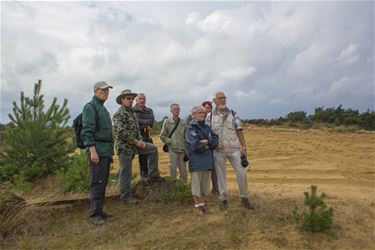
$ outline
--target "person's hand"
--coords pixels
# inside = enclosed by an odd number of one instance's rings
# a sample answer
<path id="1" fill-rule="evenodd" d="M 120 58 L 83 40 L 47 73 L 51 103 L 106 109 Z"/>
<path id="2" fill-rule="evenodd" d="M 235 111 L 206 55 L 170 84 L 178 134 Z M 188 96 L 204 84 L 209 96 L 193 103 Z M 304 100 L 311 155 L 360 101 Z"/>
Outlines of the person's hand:
<path id="1" fill-rule="evenodd" d="M 100 163 L 99 162 L 99 157 L 96 151 L 95 147 L 90 147 L 90 160 L 96 164 Z"/>
<path id="2" fill-rule="evenodd" d="M 206 139 L 201 140 L 199 141 L 204 145 L 208 145 L 208 140 Z"/>
<path id="3" fill-rule="evenodd" d="M 137 147 L 141 149 L 145 148 L 146 145 L 144 141 L 140 140 L 139 139 L 137 146 Z"/>
<path id="4" fill-rule="evenodd" d="M 247 156 L 247 154 L 246 147 L 242 147 L 241 150 L 241 155 L 243 155 Z"/>
<path id="5" fill-rule="evenodd" d="M 151 133 L 152 130 L 150 126 L 148 126 L 146 127 L 147 133 Z"/>

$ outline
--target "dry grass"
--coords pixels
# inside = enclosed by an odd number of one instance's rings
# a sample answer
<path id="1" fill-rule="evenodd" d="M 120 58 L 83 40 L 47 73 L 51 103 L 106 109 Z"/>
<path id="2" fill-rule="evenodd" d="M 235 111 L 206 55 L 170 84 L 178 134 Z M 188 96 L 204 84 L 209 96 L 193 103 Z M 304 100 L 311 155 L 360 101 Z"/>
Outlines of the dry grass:
<path id="1" fill-rule="evenodd" d="M 302 193 L 300 199 L 279 196 L 272 193 L 259 193 L 251 197 L 256 206 L 256 210 L 252 211 L 245 210 L 241 207 L 239 198 L 231 196 L 228 211 L 219 211 L 217 197 L 209 196 L 210 213 L 203 217 L 198 215 L 192 206 L 171 205 L 147 202 L 136 205 L 122 205 L 118 200 L 106 205 L 106 209 L 114 215 L 114 219 L 102 226 L 98 227 L 91 225 L 87 217 L 88 206 L 66 206 L 54 208 L 38 208 L 28 217 L 21 233 L 7 239 L 0 247 L 6 249 L 229 249 L 274 249 L 278 248 L 289 249 L 325 249 L 329 248 L 362 249 L 370 249 L 375 246 L 373 239 L 373 227 L 368 223 L 368 219 L 374 221 L 375 216 L 372 210 L 351 200 L 344 206 L 340 201 L 330 202 L 336 211 L 333 229 L 328 233 L 319 233 L 315 234 L 304 232 L 297 228 L 290 216 L 291 209 L 302 202 Z"/>
<path id="2" fill-rule="evenodd" d="M 107 202 L 105 209 L 114 215 L 115 219 L 100 227 L 92 226 L 88 219 L 88 205 L 35 208 L 27 217 L 19 232 L 0 242 L 0 249 L 375 249 L 374 223 L 375 219 L 374 179 L 375 175 L 375 133 L 344 133 L 329 131 L 274 128 L 261 128 L 251 126 L 246 129 L 245 134 L 248 144 L 248 157 L 251 162 L 251 168 L 249 172 L 250 196 L 257 209 L 253 211 L 244 210 L 240 205 L 234 172 L 228 164 L 228 185 L 230 192 L 229 207 L 228 211 L 219 211 L 217 197 L 210 196 L 208 202 L 211 213 L 203 217 L 199 216 L 191 205 L 181 205 L 147 202 L 134 206 L 124 205 L 116 201 Z M 327 233 L 312 233 L 304 232 L 297 228 L 289 214 L 295 205 L 301 205 L 303 201 L 303 191 L 307 191 L 311 184 L 317 185 L 319 190 L 328 194 L 327 204 L 335 209 L 333 228 Z M 168 175 L 167 155 L 161 151 L 160 139 L 154 138 L 160 153 L 159 163 L 162 175 Z M 32 194 L 32 200 L 39 195 L 44 197 L 52 190 L 59 190 L 51 179 L 41 190 Z M 66 198 L 62 193 L 55 193 L 51 199 Z M 136 157 L 133 170 L 136 174 L 139 170 Z M 117 189 L 110 188 L 108 194 L 117 194 Z M 118 162 L 116 158 L 113 171 L 117 172 Z M 67 196 L 73 197 L 88 195 L 82 193 Z"/>

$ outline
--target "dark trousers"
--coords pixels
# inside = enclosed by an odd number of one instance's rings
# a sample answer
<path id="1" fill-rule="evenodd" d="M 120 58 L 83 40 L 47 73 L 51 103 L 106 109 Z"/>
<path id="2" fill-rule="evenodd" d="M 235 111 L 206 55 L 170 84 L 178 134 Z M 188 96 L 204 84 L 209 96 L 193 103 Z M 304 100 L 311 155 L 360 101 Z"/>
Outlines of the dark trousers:
<path id="1" fill-rule="evenodd" d="M 141 177 L 147 177 L 148 175 L 148 155 L 139 155 L 139 159 L 140 173 Z"/>
<path id="2" fill-rule="evenodd" d="M 98 164 L 96 164 L 90 160 L 89 161 L 88 166 L 89 164 L 90 182 L 90 218 L 102 214 L 104 201 L 105 197 L 106 186 L 108 181 L 110 170 L 110 157 L 100 157 Z"/>

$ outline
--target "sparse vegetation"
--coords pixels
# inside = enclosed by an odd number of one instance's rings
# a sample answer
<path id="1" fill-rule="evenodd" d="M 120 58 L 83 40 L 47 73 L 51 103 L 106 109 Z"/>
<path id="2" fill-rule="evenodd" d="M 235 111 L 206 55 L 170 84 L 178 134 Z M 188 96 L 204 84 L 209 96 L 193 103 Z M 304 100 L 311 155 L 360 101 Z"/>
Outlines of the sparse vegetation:
<path id="1" fill-rule="evenodd" d="M 175 202 L 180 203 L 191 203 L 192 201 L 191 186 L 189 183 L 179 180 L 175 180 L 175 181 L 171 180 L 167 180 L 171 185 L 171 190 L 162 194 L 162 196 L 164 203 L 171 203 Z"/>
<path id="2" fill-rule="evenodd" d="M 304 192 L 305 199 L 304 202 L 305 206 L 300 213 L 298 207 L 295 207 L 292 212 L 292 216 L 298 225 L 299 224 L 305 231 L 318 232 L 323 232 L 328 230 L 332 227 L 334 211 L 332 207 L 328 208 L 325 202 L 326 194 L 322 192 L 318 197 L 317 190 L 317 186 L 311 185 L 311 193 L 307 192 Z"/>
<path id="3" fill-rule="evenodd" d="M 183 181 L 177 180 L 173 180 L 167 177 L 165 182 L 160 182 L 152 183 L 141 181 L 135 182 L 132 188 L 135 196 L 139 199 L 146 201 L 158 202 L 168 204 L 174 203 L 181 204 L 191 203 L 192 201 L 191 189 L 190 184 Z"/>

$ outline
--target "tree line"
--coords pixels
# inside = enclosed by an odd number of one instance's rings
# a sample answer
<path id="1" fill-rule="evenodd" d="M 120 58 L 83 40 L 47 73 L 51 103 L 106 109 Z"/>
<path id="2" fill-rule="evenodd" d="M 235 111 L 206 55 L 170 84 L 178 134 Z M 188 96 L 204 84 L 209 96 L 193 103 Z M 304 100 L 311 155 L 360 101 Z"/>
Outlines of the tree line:
<path id="1" fill-rule="evenodd" d="M 275 119 L 248 119 L 243 122 L 260 125 L 266 125 L 270 126 L 277 125 L 303 125 L 306 127 L 311 127 L 316 124 L 320 124 L 324 126 L 355 126 L 361 129 L 370 130 L 375 130 L 375 112 L 368 109 L 366 112 L 361 113 L 357 110 L 349 108 L 346 109 L 342 108 L 342 104 L 337 107 L 328 107 L 330 108 L 321 107 L 315 108 L 314 113 L 309 115 L 304 111 L 296 111 L 288 113 L 286 116 Z"/>

